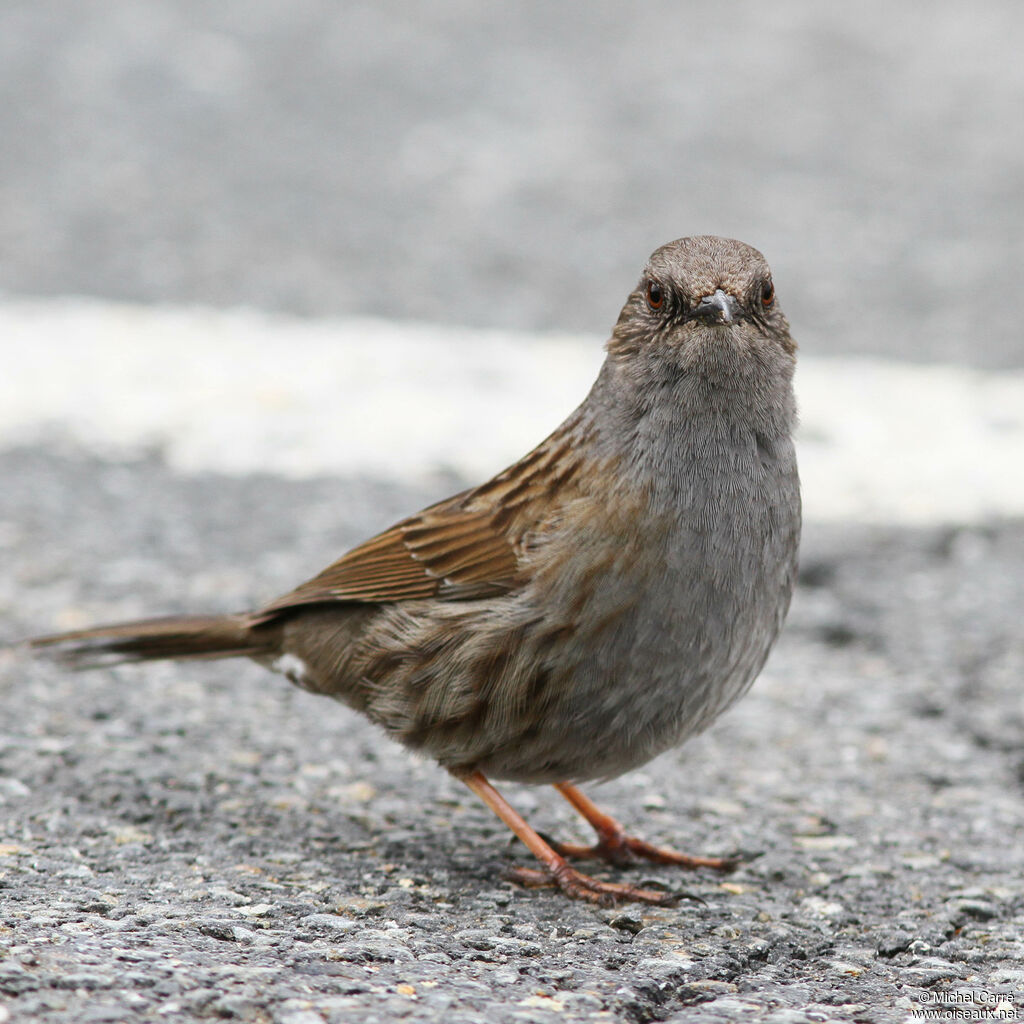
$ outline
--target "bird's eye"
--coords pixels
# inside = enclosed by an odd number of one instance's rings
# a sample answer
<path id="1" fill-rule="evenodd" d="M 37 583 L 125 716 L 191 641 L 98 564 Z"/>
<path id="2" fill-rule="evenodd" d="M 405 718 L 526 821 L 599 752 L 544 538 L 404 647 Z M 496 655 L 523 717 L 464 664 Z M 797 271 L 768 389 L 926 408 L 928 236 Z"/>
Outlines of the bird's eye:
<path id="1" fill-rule="evenodd" d="M 772 280 L 769 278 L 763 283 L 761 291 L 761 303 L 766 309 L 771 308 L 774 303 L 775 297 L 775 292 Z"/>
<path id="2" fill-rule="evenodd" d="M 646 292 L 646 299 L 649 307 L 653 310 L 658 310 L 664 305 L 664 290 L 658 282 L 652 280 L 647 283 Z"/>

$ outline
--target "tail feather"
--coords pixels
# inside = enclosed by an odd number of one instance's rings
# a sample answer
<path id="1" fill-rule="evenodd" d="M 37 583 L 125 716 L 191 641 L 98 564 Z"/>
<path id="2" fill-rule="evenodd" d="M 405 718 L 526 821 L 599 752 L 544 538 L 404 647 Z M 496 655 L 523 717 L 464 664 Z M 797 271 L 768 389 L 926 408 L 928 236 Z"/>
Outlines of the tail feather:
<path id="1" fill-rule="evenodd" d="M 273 648 L 268 636 L 254 631 L 245 616 L 173 616 L 135 621 L 35 638 L 29 641 L 28 647 L 77 669 L 84 669 L 123 663 L 165 659 L 204 659 L 257 655 L 271 652 Z"/>

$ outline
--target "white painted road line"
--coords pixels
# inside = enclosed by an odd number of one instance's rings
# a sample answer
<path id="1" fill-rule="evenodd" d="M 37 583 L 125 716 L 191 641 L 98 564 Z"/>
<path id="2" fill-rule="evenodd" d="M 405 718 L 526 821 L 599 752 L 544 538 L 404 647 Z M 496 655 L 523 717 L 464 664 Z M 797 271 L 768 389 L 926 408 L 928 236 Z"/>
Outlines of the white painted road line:
<path id="1" fill-rule="evenodd" d="M 363 472 L 412 480 L 448 468 L 474 480 L 495 472 L 536 443 L 583 398 L 603 357 L 602 338 L 498 332 L 359 319 L 304 320 L 249 311 L 141 307 L 71 299 L 54 301 L 9 301 L 0 305 L 0 447 L 66 438 L 90 450 L 117 457 L 158 445 L 172 465 L 185 471 L 208 469 L 232 473 L 265 471 L 294 476 Z M 797 380 L 802 420 L 799 441 L 807 520 L 904 523 L 969 522 L 1024 513 L 1024 374 L 878 361 L 816 359 L 803 354 Z"/>

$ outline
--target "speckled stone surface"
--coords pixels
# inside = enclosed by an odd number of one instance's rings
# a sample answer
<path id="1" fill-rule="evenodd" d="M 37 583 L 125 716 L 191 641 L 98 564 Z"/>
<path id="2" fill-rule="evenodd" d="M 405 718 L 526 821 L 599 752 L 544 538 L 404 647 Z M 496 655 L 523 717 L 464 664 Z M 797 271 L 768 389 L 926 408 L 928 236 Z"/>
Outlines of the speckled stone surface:
<path id="1" fill-rule="evenodd" d="M 79 674 L 0 651 L 0 1021 L 236 1020 L 301 1024 L 390 1021 L 900 1021 L 973 992 L 975 1009 L 1023 1005 L 1024 669 L 1024 525 L 1006 522 L 960 530 L 812 529 L 805 540 L 803 577 L 788 629 L 753 692 L 706 736 L 591 794 L 639 833 L 698 853 L 744 852 L 746 863 L 728 879 L 647 867 L 629 873 L 698 895 L 672 909 L 573 905 L 554 892 L 519 890 L 503 873 L 529 856 L 470 794 L 434 766 L 409 757 L 352 712 L 300 692 L 249 664 L 159 665 Z M 344 548 L 458 482 L 438 479 L 433 493 L 362 479 L 284 482 L 272 477 L 177 476 L 156 460 L 107 464 L 73 451 L 24 449 L 0 454 L 0 641 L 95 620 L 183 609 L 235 609 L 282 591 Z M 507 787 L 509 798 L 544 832 L 585 838 L 581 825 L 552 791 Z"/>

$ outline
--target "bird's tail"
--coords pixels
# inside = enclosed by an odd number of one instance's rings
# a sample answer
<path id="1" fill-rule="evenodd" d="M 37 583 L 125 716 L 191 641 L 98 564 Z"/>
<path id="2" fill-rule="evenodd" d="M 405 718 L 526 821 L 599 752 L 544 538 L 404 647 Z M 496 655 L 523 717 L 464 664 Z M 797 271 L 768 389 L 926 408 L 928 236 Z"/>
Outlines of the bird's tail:
<path id="1" fill-rule="evenodd" d="M 245 616 L 212 615 L 208 616 L 173 616 L 135 621 L 41 637 L 28 641 L 29 649 L 49 656 L 77 670 L 122 663 L 166 659 L 207 659 L 237 656 L 257 656 L 273 649 L 266 632 L 255 631 Z"/>

